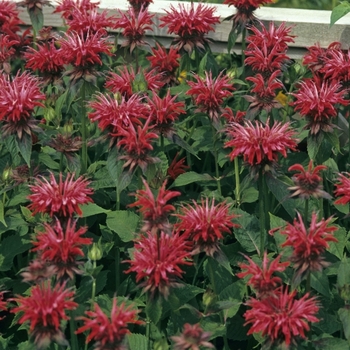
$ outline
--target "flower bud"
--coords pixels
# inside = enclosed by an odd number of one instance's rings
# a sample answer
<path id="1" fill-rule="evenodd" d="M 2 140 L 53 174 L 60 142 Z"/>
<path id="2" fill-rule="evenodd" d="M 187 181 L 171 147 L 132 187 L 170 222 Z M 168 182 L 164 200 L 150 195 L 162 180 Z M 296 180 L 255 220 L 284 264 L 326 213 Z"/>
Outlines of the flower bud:
<path id="1" fill-rule="evenodd" d="M 93 243 L 92 247 L 91 248 L 88 253 L 88 258 L 93 261 L 97 261 L 101 259 L 103 255 L 103 248 L 102 250 L 100 239 L 98 243 Z"/>

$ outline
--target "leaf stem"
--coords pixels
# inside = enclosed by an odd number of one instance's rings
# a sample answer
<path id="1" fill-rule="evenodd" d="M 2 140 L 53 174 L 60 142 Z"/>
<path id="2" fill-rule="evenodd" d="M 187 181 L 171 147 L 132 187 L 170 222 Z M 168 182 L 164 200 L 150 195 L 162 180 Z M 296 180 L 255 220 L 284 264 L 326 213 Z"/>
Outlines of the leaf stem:
<path id="1" fill-rule="evenodd" d="M 87 170 L 87 124 L 86 105 L 85 107 L 86 99 L 86 93 L 85 82 L 84 80 L 80 89 L 80 95 L 81 101 L 80 99 L 81 123 L 82 147 L 81 172 L 83 174 L 85 174 Z"/>
<path id="2" fill-rule="evenodd" d="M 217 138 L 216 135 L 216 131 L 213 124 L 211 124 L 212 129 L 213 145 L 213 150 L 215 165 L 215 173 L 217 185 L 218 193 L 219 191 L 220 196 L 222 195 L 220 179 L 219 172 L 218 155 L 218 151 L 216 145 Z"/>
<path id="3" fill-rule="evenodd" d="M 240 185 L 239 168 L 239 164 L 238 159 L 236 156 L 234 159 L 235 183 L 235 194 L 237 206 L 240 206 L 241 199 L 240 196 Z"/>

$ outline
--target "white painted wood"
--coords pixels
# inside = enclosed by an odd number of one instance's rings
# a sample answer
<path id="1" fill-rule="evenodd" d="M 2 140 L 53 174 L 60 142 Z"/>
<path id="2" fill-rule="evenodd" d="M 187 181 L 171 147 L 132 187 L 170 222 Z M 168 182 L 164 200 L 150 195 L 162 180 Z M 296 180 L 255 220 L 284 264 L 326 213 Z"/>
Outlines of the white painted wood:
<path id="1" fill-rule="evenodd" d="M 319 42 L 322 47 L 327 47 L 332 41 L 340 41 L 345 49 L 349 48 L 350 44 L 350 13 L 340 20 L 330 29 L 330 11 L 276 8 L 262 7 L 256 11 L 256 17 L 266 23 L 273 21 L 277 24 L 284 22 L 288 25 L 293 25 L 293 34 L 296 35 L 295 43 L 290 44 L 289 55 L 293 58 L 299 58 L 305 52 L 305 48 Z M 177 8 L 179 1 L 174 1 L 154 0 L 154 3 L 149 6 L 150 13 L 154 14 L 154 31 L 147 34 L 147 40 L 152 46 L 155 38 L 167 46 L 171 43 L 173 36 L 168 34 L 166 28 L 159 28 L 159 17 L 165 14 L 165 10 L 170 8 L 170 4 Z M 226 52 L 227 42 L 228 36 L 232 25 L 230 21 L 223 21 L 216 26 L 216 30 L 207 36 L 212 39 L 212 51 L 217 52 Z M 127 0 L 101 0 L 100 9 L 107 9 L 110 14 L 118 15 L 119 11 L 126 11 L 129 5 Z M 53 8 L 44 6 L 44 24 L 48 26 L 61 27 L 63 23 L 58 14 L 52 14 Z M 220 16 L 222 20 L 235 12 L 235 8 L 220 4 L 205 4 L 216 8 L 216 14 Z M 30 23 L 29 17 L 24 8 L 20 16 L 26 24 Z M 235 49 L 239 54 L 240 50 L 239 38 Z M 180 2 L 188 7 L 190 3 Z"/>

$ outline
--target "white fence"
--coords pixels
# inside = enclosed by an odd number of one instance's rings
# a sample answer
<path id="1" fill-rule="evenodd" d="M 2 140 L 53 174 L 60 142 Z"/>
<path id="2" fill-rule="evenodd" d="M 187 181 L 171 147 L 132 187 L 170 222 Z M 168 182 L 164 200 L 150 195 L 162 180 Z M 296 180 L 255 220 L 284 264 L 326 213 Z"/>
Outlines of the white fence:
<path id="1" fill-rule="evenodd" d="M 350 44 L 350 14 L 344 17 L 340 20 L 330 29 L 330 11 L 291 9 L 262 7 L 256 11 L 256 16 L 261 20 L 267 23 L 272 20 L 277 24 L 284 22 L 288 25 L 294 25 L 293 34 L 296 35 L 295 42 L 290 45 L 289 55 L 293 58 L 300 58 L 305 51 L 305 48 L 319 42 L 322 47 L 327 47 L 332 41 L 340 41 L 345 49 L 349 48 Z M 159 28 L 159 17 L 165 14 L 165 9 L 169 9 L 171 3 L 177 7 L 178 1 L 172 1 L 152 0 L 155 2 L 149 6 L 149 12 L 155 14 L 153 32 L 147 33 L 147 40 L 152 44 L 155 38 L 165 45 L 169 45 L 173 37 L 168 34 L 166 28 Z M 215 33 L 210 33 L 209 37 L 213 40 L 212 45 L 212 51 L 217 52 L 227 52 L 227 42 L 232 23 L 229 21 L 224 21 L 216 26 Z M 102 0 L 100 5 L 101 9 L 107 9 L 110 14 L 118 14 L 118 10 L 125 11 L 129 5 L 126 0 Z M 44 26 L 61 27 L 63 22 L 58 14 L 52 14 L 54 8 L 46 6 L 44 8 Z M 215 7 L 218 15 L 223 19 L 234 13 L 234 7 L 220 4 L 207 4 Z M 30 24 L 30 20 L 24 8 L 20 17 L 26 24 Z M 234 50 L 240 53 L 240 38 L 238 40 Z M 186 2 L 182 2 L 186 7 Z"/>

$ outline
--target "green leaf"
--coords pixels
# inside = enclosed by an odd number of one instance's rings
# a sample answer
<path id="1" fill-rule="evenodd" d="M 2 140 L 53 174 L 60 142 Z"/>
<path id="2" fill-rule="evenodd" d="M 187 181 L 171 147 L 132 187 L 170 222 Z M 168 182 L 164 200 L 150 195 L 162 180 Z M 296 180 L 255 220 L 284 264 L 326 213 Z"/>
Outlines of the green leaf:
<path id="1" fill-rule="evenodd" d="M 118 151 L 116 147 L 115 147 L 109 152 L 107 160 L 107 168 L 110 176 L 114 181 L 116 188 L 116 189 L 119 193 L 119 194 L 131 183 L 132 177 L 132 173 L 123 170 L 123 162 L 119 160 L 118 159 Z"/>
<path id="2" fill-rule="evenodd" d="M 227 309 L 224 312 L 225 319 L 232 317 L 237 313 L 242 303 L 243 297 L 245 293 L 246 287 L 246 286 L 243 280 L 238 280 L 230 285 L 223 289 L 219 295 L 219 299 L 222 300 L 227 300 L 232 302 L 232 305 Z"/>
<path id="3" fill-rule="evenodd" d="M 239 209 L 234 209 L 234 213 L 240 216 L 239 219 L 239 223 L 241 227 L 235 229 L 234 234 L 236 238 L 243 248 L 248 252 L 258 251 L 260 246 L 260 227 L 259 221 L 256 217 L 245 212 Z"/>
<path id="4" fill-rule="evenodd" d="M 32 25 L 36 33 L 40 33 L 39 32 L 43 27 L 44 19 L 42 9 L 38 8 L 40 7 L 33 6 L 32 8 L 28 10 Z"/>
<path id="5" fill-rule="evenodd" d="M 62 109 L 66 102 L 67 97 L 68 93 L 69 90 L 66 90 L 62 95 L 57 98 L 55 105 L 55 112 L 58 117 L 60 117 L 62 113 Z"/>
<path id="6" fill-rule="evenodd" d="M 179 175 L 176 179 L 173 184 L 173 186 L 178 187 L 190 184 L 194 182 L 202 182 L 200 181 L 206 182 L 214 180 L 214 178 L 208 174 L 199 174 L 195 172 L 191 171 Z"/>
<path id="7" fill-rule="evenodd" d="M 2 201 L 0 201 L 0 221 L 6 228 L 7 226 L 4 216 L 4 205 Z"/>
<path id="8" fill-rule="evenodd" d="M 286 236 L 281 234 L 280 233 L 280 229 L 282 229 L 286 227 L 287 223 L 286 221 L 270 213 L 269 212 L 270 220 L 270 226 L 274 233 L 273 233 L 278 251 L 279 253 L 282 249 L 281 246 L 286 240 Z M 284 250 L 287 248 L 283 248 Z"/>
<path id="9" fill-rule="evenodd" d="M 252 203 L 258 200 L 258 196 L 259 194 L 258 190 L 253 187 L 250 187 L 242 191 L 241 199 L 241 203 Z"/>
<path id="10" fill-rule="evenodd" d="M 111 211 L 109 210 L 107 210 L 99 206 L 94 203 L 87 203 L 89 204 L 85 205 L 81 208 L 82 210 L 82 217 L 87 217 L 103 213 L 107 213 Z"/>
<path id="11" fill-rule="evenodd" d="M 30 163 L 32 148 L 32 137 L 26 133 L 23 133 L 22 139 L 17 139 L 16 142 L 18 149 L 18 150 L 27 164 L 30 169 Z"/>
<path id="12" fill-rule="evenodd" d="M 320 339 L 314 340 L 312 342 L 315 347 L 315 350 L 329 350 L 327 349 L 336 350 L 349 350 L 349 345 L 347 341 L 343 339 L 335 338 L 329 336 Z"/>
<path id="13" fill-rule="evenodd" d="M 227 269 L 222 266 L 214 259 L 210 257 L 208 257 L 208 259 L 204 266 L 205 268 L 206 273 L 209 278 L 211 286 L 214 291 L 218 296 L 222 290 L 228 285 L 229 285 L 233 282 L 233 278 L 231 273 L 227 271 Z"/>
<path id="14" fill-rule="evenodd" d="M 290 178 L 280 177 L 282 178 L 277 178 L 270 176 L 266 176 L 266 182 L 270 191 L 271 191 L 276 198 L 282 205 L 286 211 L 287 211 L 291 218 L 295 218 L 296 208 L 296 204 L 297 202 L 293 199 L 290 198 L 290 192 L 287 188 L 291 185 L 287 182 Z"/>
<path id="15" fill-rule="evenodd" d="M 21 212 L 24 217 L 26 221 L 31 222 L 31 223 L 35 221 L 35 219 L 32 214 L 32 213 L 27 207 L 21 206 L 20 205 Z"/>
<path id="16" fill-rule="evenodd" d="M 204 76 L 206 69 L 208 54 L 210 52 L 206 52 L 206 53 L 202 59 L 201 60 L 199 64 L 198 73 L 199 76 L 204 77 Z"/>
<path id="17" fill-rule="evenodd" d="M 329 242 L 329 252 L 338 257 L 340 261 L 344 255 L 344 251 L 347 241 L 347 234 L 346 230 L 342 227 L 338 226 L 338 230 L 333 233 L 333 235 L 337 240 L 337 242 L 332 242 L 334 241 Z"/>
<path id="18" fill-rule="evenodd" d="M 37 348 L 32 342 L 28 341 L 24 342 L 23 342 L 19 344 L 18 343 L 18 348 L 16 349 L 21 350 L 37 350 Z"/>
<path id="19" fill-rule="evenodd" d="M 311 287 L 315 289 L 318 292 L 328 298 L 332 297 L 330 291 L 329 286 L 329 282 L 327 276 L 321 272 L 314 272 L 312 273 L 311 274 Z"/>
<path id="20" fill-rule="evenodd" d="M 174 133 L 171 139 L 172 142 L 177 145 L 184 149 L 193 155 L 198 159 L 200 159 L 194 149 L 184 140 L 178 135 Z"/>
<path id="21" fill-rule="evenodd" d="M 148 317 L 155 325 L 158 323 L 161 317 L 162 313 L 162 298 L 160 297 L 156 297 L 152 298 L 149 298 L 148 302 L 147 302 L 145 310 Z"/>
<path id="22" fill-rule="evenodd" d="M 334 7 L 331 14 L 330 23 L 330 27 L 331 27 L 340 19 L 350 12 L 350 3 L 346 1 L 345 1 Z"/>
<path id="23" fill-rule="evenodd" d="M 10 341 L 13 337 L 13 335 L 9 336 L 9 337 L 5 339 L 1 336 L 0 337 L 0 350 L 5 350 L 9 349 L 9 345 Z"/>
<path id="24" fill-rule="evenodd" d="M 341 287 L 345 285 L 350 285 L 350 272 L 349 274 L 350 268 L 350 258 L 343 257 L 339 265 L 338 271 L 337 282 L 338 287 Z"/>
<path id="25" fill-rule="evenodd" d="M 347 340 L 350 341 L 350 309 L 348 308 L 341 308 L 338 310 L 338 314 L 341 321 L 343 325 L 344 334 Z"/>
<path id="26" fill-rule="evenodd" d="M 318 152 L 322 144 L 324 137 L 324 132 L 323 134 L 322 132 L 317 135 L 311 135 L 310 132 L 307 138 L 307 148 L 308 154 L 310 159 L 315 160 Z"/>
<path id="27" fill-rule="evenodd" d="M 107 212 L 107 218 L 106 223 L 109 229 L 117 233 L 119 237 L 123 242 L 127 242 L 132 241 L 135 237 L 135 233 L 137 229 L 139 222 L 139 216 L 132 212 L 128 211 L 124 211 L 119 211 Z"/>
<path id="28" fill-rule="evenodd" d="M 131 333 L 126 336 L 128 341 L 129 347 L 130 350 L 148 350 L 148 341 L 147 337 L 141 334 Z"/>
<path id="29" fill-rule="evenodd" d="M 4 257 L 3 261 L 1 263 L 0 267 L 0 271 L 6 271 L 10 270 L 13 264 L 13 258 L 17 255 L 27 251 L 31 246 L 31 244 L 29 243 L 23 243 L 21 237 L 18 235 L 12 235 L 3 239 L 0 246 L 0 255 Z"/>
<path id="30" fill-rule="evenodd" d="M 59 168 L 59 164 L 55 161 L 53 160 L 49 154 L 41 152 L 39 155 L 39 162 L 44 164 L 48 169 L 54 170 L 58 170 Z"/>
<path id="31" fill-rule="evenodd" d="M 234 46 L 236 42 L 238 35 L 237 31 L 235 30 L 231 30 L 229 34 L 228 41 L 228 50 L 229 54 L 230 52 Z"/>

